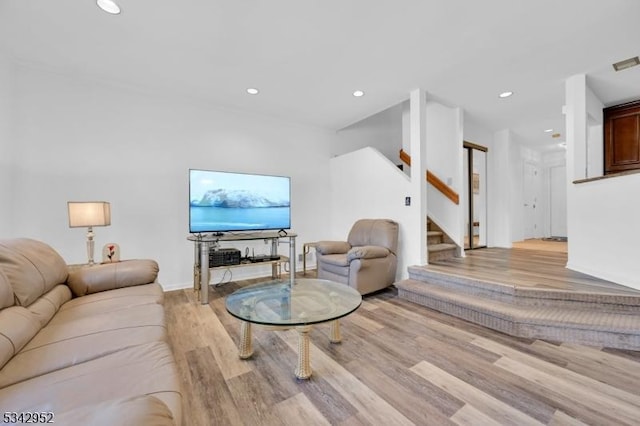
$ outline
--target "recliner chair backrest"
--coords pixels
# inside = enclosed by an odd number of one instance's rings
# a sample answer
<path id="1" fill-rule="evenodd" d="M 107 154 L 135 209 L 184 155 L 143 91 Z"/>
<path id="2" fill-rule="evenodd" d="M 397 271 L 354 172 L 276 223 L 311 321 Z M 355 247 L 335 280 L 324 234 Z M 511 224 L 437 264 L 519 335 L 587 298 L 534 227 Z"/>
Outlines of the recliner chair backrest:
<path id="1" fill-rule="evenodd" d="M 349 233 L 347 242 L 353 246 L 365 246 L 369 245 L 385 247 L 395 254 L 396 254 L 398 242 L 398 223 L 388 219 L 363 219 L 356 221 Z"/>

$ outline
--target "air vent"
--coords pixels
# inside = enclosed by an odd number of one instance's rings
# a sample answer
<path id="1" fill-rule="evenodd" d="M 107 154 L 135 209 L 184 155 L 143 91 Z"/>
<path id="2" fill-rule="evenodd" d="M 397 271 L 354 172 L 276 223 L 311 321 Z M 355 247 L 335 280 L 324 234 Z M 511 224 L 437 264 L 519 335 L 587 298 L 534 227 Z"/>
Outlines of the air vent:
<path id="1" fill-rule="evenodd" d="M 640 60 L 638 56 L 635 57 L 631 58 L 630 58 L 613 64 L 613 68 L 617 71 L 619 71 L 633 67 L 637 65 L 640 65 Z"/>

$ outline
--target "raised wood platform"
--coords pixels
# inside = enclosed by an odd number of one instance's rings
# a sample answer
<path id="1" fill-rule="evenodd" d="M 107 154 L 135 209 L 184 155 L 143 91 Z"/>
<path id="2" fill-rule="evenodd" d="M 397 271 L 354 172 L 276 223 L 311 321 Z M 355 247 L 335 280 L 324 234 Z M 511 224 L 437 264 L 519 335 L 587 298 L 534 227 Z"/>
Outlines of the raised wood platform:
<path id="1" fill-rule="evenodd" d="M 396 283 L 399 297 L 478 324 L 518 337 L 532 338 L 635 350 L 640 350 L 640 292 L 629 288 L 566 269 L 566 253 L 518 249 L 498 249 L 492 248 L 468 252 L 466 258 L 455 258 L 423 266 L 409 267 L 410 279 Z"/>

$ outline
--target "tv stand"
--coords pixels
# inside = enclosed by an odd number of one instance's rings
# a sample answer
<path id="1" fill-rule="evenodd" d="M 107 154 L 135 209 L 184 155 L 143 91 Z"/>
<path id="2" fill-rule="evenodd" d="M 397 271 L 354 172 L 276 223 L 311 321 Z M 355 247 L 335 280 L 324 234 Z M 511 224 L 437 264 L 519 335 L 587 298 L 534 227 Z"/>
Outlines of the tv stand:
<path id="1" fill-rule="evenodd" d="M 295 278 L 296 263 L 295 248 L 295 241 L 297 234 L 291 232 L 282 234 L 281 232 L 267 231 L 262 232 L 242 233 L 228 233 L 221 235 L 215 235 L 193 234 L 188 236 L 187 239 L 194 242 L 194 290 L 200 292 L 200 300 L 202 304 L 208 304 L 209 276 L 210 274 L 209 257 L 210 246 L 222 242 L 260 240 L 271 241 L 271 253 L 267 256 L 260 256 L 261 260 L 256 262 L 242 263 L 239 265 L 215 267 L 216 269 L 234 267 L 243 267 L 255 265 L 262 265 L 271 263 L 273 267 L 272 273 L 278 265 L 287 259 L 278 255 L 278 243 L 282 240 L 289 244 L 290 282 L 293 286 Z"/>

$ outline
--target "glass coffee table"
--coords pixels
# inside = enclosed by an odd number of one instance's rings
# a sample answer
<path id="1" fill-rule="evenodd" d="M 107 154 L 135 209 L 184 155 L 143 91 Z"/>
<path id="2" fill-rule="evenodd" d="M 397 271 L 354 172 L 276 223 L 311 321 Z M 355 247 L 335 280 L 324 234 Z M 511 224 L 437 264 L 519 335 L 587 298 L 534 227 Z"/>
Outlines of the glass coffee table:
<path id="1" fill-rule="evenodd" d="M 296 279 L 293 285 L 288 281 L 273 281 L 250 286 L 239 289 L 226 298 L 226 309 L 233 316 L 241 320 L 241 330 L 239 358 L 248 359 L 253 353 L 251 331 L 251 325 L 256 324 L 279 330 L 296 327 L 298 334 L 298 364 L 295 371 L 296 378 L 308 379 L 312 374 L 309 357 L 309 335 L 312 325 L 331 321 L 330 335 L 329 339 L 332 344 L 341 342 L 339 319 L 355 311 L 361 304 L 362 298 L 359 292 L 344 284 L 322 279 Z"/>

